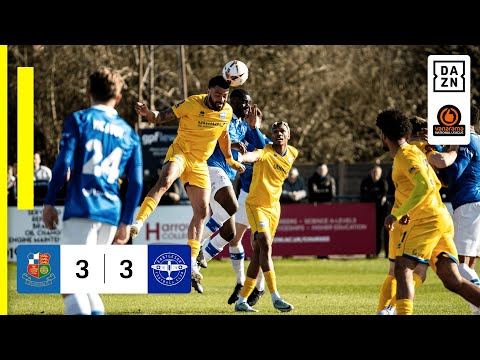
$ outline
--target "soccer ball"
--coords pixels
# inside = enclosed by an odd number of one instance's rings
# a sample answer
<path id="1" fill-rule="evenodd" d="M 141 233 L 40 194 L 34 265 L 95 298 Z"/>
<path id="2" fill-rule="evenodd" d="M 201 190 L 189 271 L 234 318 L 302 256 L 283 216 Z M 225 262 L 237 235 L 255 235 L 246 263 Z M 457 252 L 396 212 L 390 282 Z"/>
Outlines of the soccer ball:
<path id="1" fill-rule="evenodd" d="M 232 87 L 236 87 L 240 86 L 245 83 L 248 78 L 248 68 L 244 62 L 237 60 L 232 60 L 225 64 L 222 71 L 222 75 L 229 83 Z"/>

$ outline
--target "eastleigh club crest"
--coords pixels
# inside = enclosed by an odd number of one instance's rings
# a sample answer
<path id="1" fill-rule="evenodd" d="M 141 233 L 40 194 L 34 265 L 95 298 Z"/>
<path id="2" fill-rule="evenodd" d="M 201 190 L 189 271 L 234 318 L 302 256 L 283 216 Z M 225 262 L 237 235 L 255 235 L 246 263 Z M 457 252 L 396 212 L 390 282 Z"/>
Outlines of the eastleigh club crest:
<path id="1" fill-rule="evenodd" d="M 175 253 L 168 252 L 162 254 L 155 259 L 154 264 L 150 266 L 153 270 L 153 274 L 156 280 L 161 284 L 167 286 L 174 286 L 178 284 L 184 277 L 186 273 L 186 270 L 188 267 L 182 257 Z"/>
<path id="2" fill-rule="evenodd" d="M 39 252 L 35 253 L 30 253 L 27 255 L 28 259 L 27 272 L 22 275 L 22 277 L 27 285 L 38 287 L 51 285 L 56 276 L 51 272 L 50 260 L 51 256 L 49 253 L 42 253 Z"/>

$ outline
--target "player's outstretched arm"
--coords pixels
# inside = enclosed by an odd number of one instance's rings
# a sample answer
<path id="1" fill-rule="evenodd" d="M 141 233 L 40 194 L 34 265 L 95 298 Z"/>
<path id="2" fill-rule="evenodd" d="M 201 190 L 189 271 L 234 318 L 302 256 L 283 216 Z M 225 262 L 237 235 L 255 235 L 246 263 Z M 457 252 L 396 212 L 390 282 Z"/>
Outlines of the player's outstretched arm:
<path id="1" fill-rule="evenodd" d="M 260 131 L 260 128 L 263 116 L 259 108 L 258 110 L 256 103 L 249 110 L 246 116 L 245 120 L 249 126 L 248 130 L 245 137 L 247 141 L 258 149 L 263 149 L 266 144 L 266 140 L 264 136 Z"/>
<path id="2" fill-rule="evenodd" d="M 47 193 L 44 200 L 43 219 L 46 229 L 53 230 L 57 228 L 58 220 L 58 213 L 54 206 L 57 194 L 64 184 L 65 182 L 68 170 L 72 164 L 79 133 L 77 124 L 73 115 L 71 115 L 65 121 L 60 142 L 60 150 L 55 163 L 52 173 L 52 177 L 49 183 Z"/>
<path id="3" fill-rule="evenodd" d="M 256 150 L 255 151 L 246 153 L 241 155 L 241 159 L 240 157 L 239 160 L 244 163 L 251 163 L 255 162 L 259 160 L 261 156 L 261 152 Z"/>
<path id="4" fill-rule="evenodd" d="M 135 109 L 138 114 L 146 118 L 149 123 L 152 123 L 157 125 L 178 119 L 175 114 L 171 108 L 160 112 L 156 111 L 150 111 L 146 105 L 138 101 L 135 105 Z"/>
<path id="5" fill-rule="evenodd" d="M 230 137 L 228 131 L 224 130 L 221 134 L 218 140 L 218 143 L 221 150 L 227 162 L 233 169 L 239 171 L 237 172 L 242 173 L 245 171 L 245 167 L 239 162 L 233 159 L 231 150 L 231 146 Z"/>
<path id="6" fill-rule="evenodd" d="M 429 156 L 428 159 L 429 163 L 433 166 L 438 169 L 442 169 L 452 165 L 457 157 L 457 154 L 459 146 L 457 145 L 451 145 L 448 150 L 449 151 L 443 152 L 436 152 Z"/>

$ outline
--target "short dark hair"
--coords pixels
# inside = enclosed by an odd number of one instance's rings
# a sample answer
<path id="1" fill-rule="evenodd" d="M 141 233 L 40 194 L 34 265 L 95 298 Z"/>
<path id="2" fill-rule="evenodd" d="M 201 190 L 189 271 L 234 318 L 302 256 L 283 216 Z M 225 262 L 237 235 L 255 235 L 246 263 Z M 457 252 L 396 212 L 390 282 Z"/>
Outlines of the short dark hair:
<path id="1" fill-rule="evenodd" d="M 246 90 L 238 88 L 235 88 L 230 94 L 230 98 L 244 98 L 250 95 L 248 93 Z"/>
<path id="2" fill-rule="evenodd" d="M 479 110 L 476 106 L 472 104 L 471 107 L 471 126 L 474 126 L 478 124 L 480 120 Z"/>
<path id="3" fill-rule="evenodd" d="M 272 124 L 271 128 L 272 132 L 274 129 L 279 127 L 283 125 L 283 127 L 284 125 L 290 134 L 290 128 L 288 123 L 283 121 L 277 121 Z"/>
<path id="4" fill-rule="evenodd" d="M 387 138 L 393 141 L 398 140 L 402 138 L 407 137 L 411 134 L 412 130 L 412 125 L 408 118 L 404 113 L 397 109 L 388 109 L 380 112 L 377 116 L 376 122 L 376 126 L 380 129 Z"/>
<path id="5" fill-rule="evenodd" d="M 96 70 L 90 75 L 89 80 L 89 91 L 94 100 L 101 101 L 107 101 L 115 97 L 120 94 L 123 86 L 123 80 L 118 72 L 109 67 L 103 66 Z"/>
<path id="6" fill-rule="evenodd" d="M 219 75 L 210 79 L 209 82 L 208 87 L 209 89 L 217 86 L 220 87 L 224 89 L 229 89 L 230 85 L 221 75 Z"/>
<path id="7" fill-rule="evenodd" d="M 422 130 L 424 130 L 428 128 L 428 124 L 427 120 L 418 116 L 413 116 L 409 118 L 409 119 L 412 125 L 412 129 L 411 133 L 413 134 L 417 134 Z"/>

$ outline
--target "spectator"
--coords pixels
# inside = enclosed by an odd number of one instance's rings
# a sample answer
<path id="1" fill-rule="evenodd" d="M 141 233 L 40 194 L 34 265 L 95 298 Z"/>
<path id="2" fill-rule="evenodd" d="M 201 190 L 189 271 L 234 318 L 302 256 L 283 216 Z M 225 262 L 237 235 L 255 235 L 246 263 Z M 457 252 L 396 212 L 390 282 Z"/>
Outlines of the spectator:
<path id="1" fill-rule="evenodd" d="M 336 195 L 336 182 L 333 176 L 328 173 L 328 166 L 324 163 L 320 163 L 317 168 L 315 173 L 311 176 L 308 182 L 309 197 L 309 201 L 312 203 L 330 202 Z"/>
<path id="2" fill-rule="evenodd" d="M 7 179 L 8 187 L 8 205 L 11 206 L 15 206 L 16 204 L 16 178 L 14 175 L 14 169 L 12 165 L 8 165 L 8 175 Z"/>
<path id="3" fill-rule="evenodd" d="M 307 193 L 303 179 L 299 176 L 299 172 L 296 167 L 292 167 L 287 178 L 283 183 L 282 192 L 280 200 L 281 203 L 299 203 L 307 197 Z"/>
<path id="4" fill-rule="evenodd" d="M 387 214 L 387 196 L 388 184 L 386 179 L 382 175 L 382 168 L 376 164 L 371 169 L 369 175 L 362 180 L 360 188 L 361 197 L 361 201 L 375 203 L 376 211 L 376 256 L 378 256 L 382 248 L 382 243 L 384 246 L 386 257 L 388 257 L 388 234 L 385 234 L 384 227 L 384 220 Z"/>
<path id="5" fill-rule="evenodd" d="M 43 181 L 50 182 L 52 177 L 52 173 L 51 169 L 43 165 L 41 165 L 41 159 L 40 152 L 39 154 L 38 152 L 34 154 L 34 181 Z"/>

